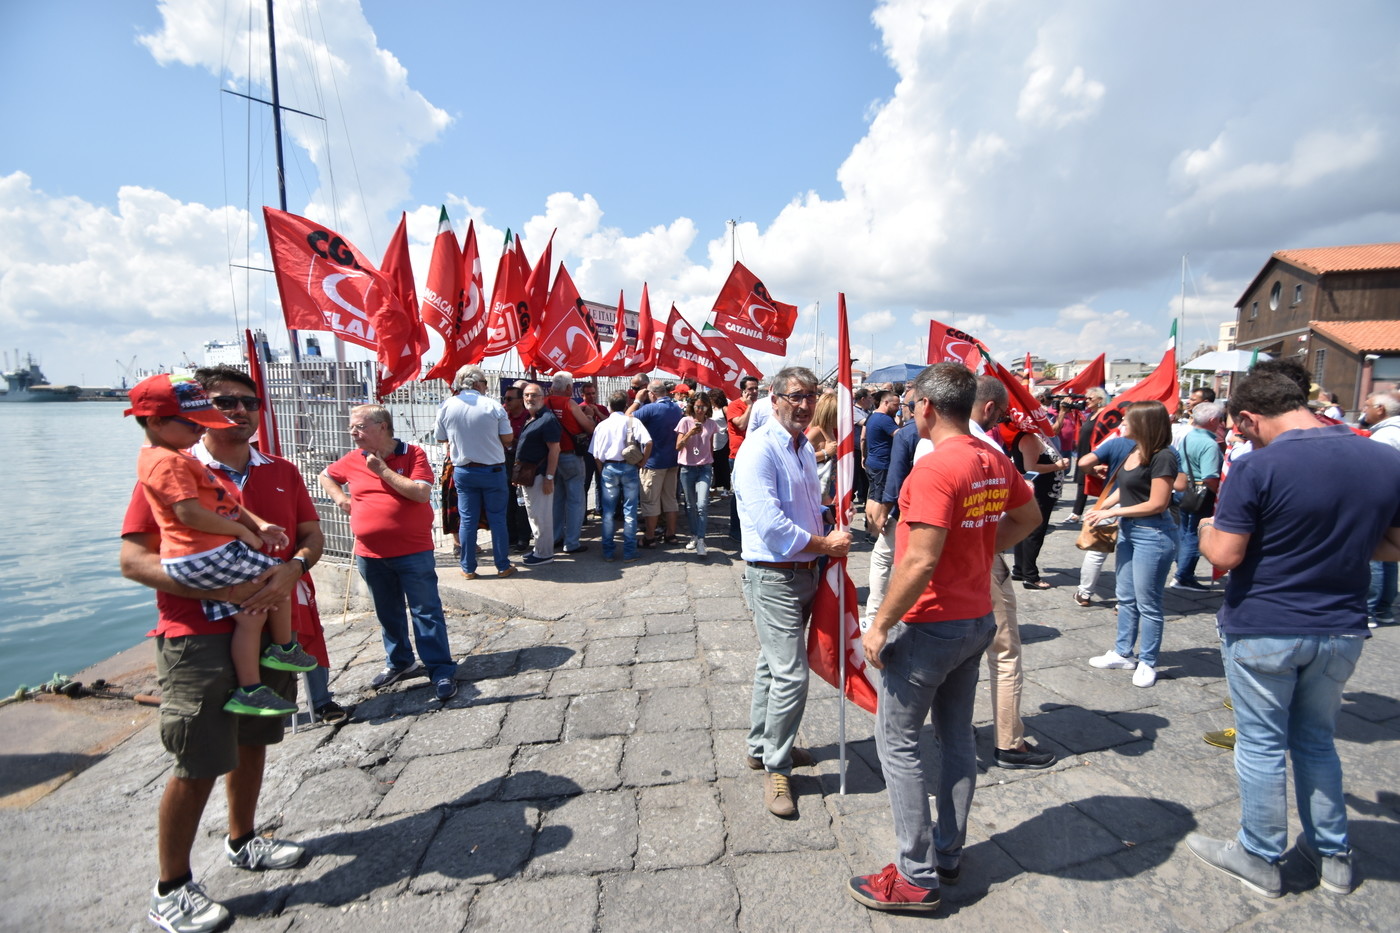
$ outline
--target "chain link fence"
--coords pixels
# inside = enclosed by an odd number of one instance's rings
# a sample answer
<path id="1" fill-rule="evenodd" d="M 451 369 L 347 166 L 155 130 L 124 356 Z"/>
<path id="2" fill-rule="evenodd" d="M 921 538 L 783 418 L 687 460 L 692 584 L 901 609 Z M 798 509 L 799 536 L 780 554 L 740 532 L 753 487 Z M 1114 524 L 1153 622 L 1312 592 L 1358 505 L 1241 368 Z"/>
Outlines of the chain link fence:
<path id="1" fill-rule="evenodd" d="M 276 418 L 282 455 L 297 465 L 315 503 L 325 538 L 324 560 L 349 562 L 353 556 L 353 542 L 348 518 L 322 491 L 316 478 L 325 468 L 352 448 L 348 432 L 350 409 L 376 401 L 376 364 L 372 362 L 344 362 L 312 357 L 296 362 L 263 364 L 268 401 Z M 445 457 L 445 447 L 436 441 L 434 431 L 438 407 L 451 395 L 448 385 L 441 380 L 411 382 L 394 391 L 382 402 L 393 416 L 396 437 L 423 448 L 436 475 L 440 476 Z M 488 392 L 499 401 L 505 387 L 528 377 L 526 373 L 487 369 Z M 605 404 L 609 394 L 629 384 L 626 378 L 598 378 L 598 397 Z M 432 502 L 435 514 L 440 515 L 440 483 L 436 485 Z M 548 390 L 549 377 L 535 379 Z M 575 383 L 575 399 L 580 398 L 581 383 Z M 435 539 L 439 538 L 439 524 L 435 522 Z"/>

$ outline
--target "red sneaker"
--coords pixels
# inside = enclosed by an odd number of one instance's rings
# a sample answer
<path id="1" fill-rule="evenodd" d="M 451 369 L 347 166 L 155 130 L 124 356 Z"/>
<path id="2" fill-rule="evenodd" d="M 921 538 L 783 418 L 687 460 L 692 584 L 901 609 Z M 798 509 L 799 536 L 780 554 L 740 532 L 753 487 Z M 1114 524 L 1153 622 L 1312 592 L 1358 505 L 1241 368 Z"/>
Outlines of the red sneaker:
<path id="1" fill-rule="evenodd" d="M 906 881 L 892 862 L 877 874 L 855 877 L 849 880 L 848 891 L 855 900 L 872 909 L 883 910 L 933 912 L 941 905 L 938 888 L 924 888 Z"/>

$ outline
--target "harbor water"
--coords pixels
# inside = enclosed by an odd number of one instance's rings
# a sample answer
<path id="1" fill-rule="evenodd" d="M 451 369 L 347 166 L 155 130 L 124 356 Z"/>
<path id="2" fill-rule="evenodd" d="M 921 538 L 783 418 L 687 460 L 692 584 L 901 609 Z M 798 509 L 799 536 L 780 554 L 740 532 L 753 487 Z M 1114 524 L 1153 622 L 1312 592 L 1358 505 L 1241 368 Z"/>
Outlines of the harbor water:
<path id="1" fill-rule="evenodd" d="M 136 456 L 144 437 L 133 419 L 121 416 L 126 404 L 113 402 L 0 403 L 0 431 L 9 439 L 0 468 L 0 691 L 9 696 L 21 685 L 36 685 L 59 673 L 69 676 L 141 641 L 155 622 L 154 592 L 122 579 L 119 569 L 120 526 L 134 481 Z"/>

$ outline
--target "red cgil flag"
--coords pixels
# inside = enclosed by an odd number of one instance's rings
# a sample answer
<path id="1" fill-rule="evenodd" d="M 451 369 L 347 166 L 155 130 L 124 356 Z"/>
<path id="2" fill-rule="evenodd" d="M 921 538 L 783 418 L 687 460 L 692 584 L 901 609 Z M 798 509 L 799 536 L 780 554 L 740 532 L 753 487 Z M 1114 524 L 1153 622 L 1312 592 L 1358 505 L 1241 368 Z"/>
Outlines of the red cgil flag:
<path id="1" fill-rule="evenodd" d="M 262 366 L 262 349 L 258 344 L 251 330 L 245 329 L 245 346 L 249 367 L 249 375 L 255 385 L 255 395 L 267 401 L 259 407 L 257 422 L 257 436 L 259 449 L 266 454 L 281 456 L 280 437 L 274 411 L 268 391 Z"/>
<path id="2" fill-rule="evenodd" d="M 1180 404 L 1175 348 L 1169 347 L 1155 370 L 1139 383 L 1115 397 L 1096 417 L 1092 437 L 1092 446 L 1097 448 L 1121 423 L 1128 406 L 1134 402 L 1155 400 L 1164 403 L 1169 415 L 1174 416 Z"/>
<path id="3" fill-rule="evenodd" d="M 528 264 L 519 250 L 513 249 L 511 232 L 507 230 L 502 254 L 499 260 L 487 320 L 487 341 L 484 350 L 485 357 L 503 354 L 515 346 L 522 335 L 521 304 L 525 302 L 525 283 L 529 273 Z"/>
<path id="4" fill-rule="evenodd" d="M 847 558 L 828 558 L 813 604 L 807 652 L 810 670 L 841 690 L 841 653 L 845 655 L 844 695 L 872 715 L 877 709 L 877 694 L 867 675 L 858 611 L 859 607 L 855 586 L 848 572 Z M 837 458 L 835 477 L 835 516 L 837 530 L 848 531 L 853 511 L 853 492 L 855 463 L 854 412 L 848 328 L 844 292 L 838 295 Z"/>
<path id="5" fill-rule="evenodd" d="M 440 378 L 450 383 L 461 366 L 482 361 L 487 341 L 487 316 L 483 309 L 480 259 L 473 225 L 470 221 L 465 246 L 459 249 L 444 207 L 442 212 L 422 306 L 423 319 L 441 333 L 444 339 L 443 357 L 425 374 L 424 379 Z"/>
<path id="6" fill-rule="evenodd" d="M 525 308 L 520 311 L 521 335 L 516 347 L 523 367 L 527 369 L 537 368 L 538 362 L 537 346 L 544 312 L 551 292 L 550 279 L 552 256 L 552 242 L 556 230 L 551 235 L 542 254 L 527 276 L 524 291 Z M 523 250 L 517 239 L 517 252 L 523 259 Z"/>
<path id="7" fill-rule="evenodd" d="M 562 262 L 561 262 L 539 324 L 539 335 L 533 365 L 547 371 L 574 371 L 575 367 L 586 367 L 596 362 L 599 352 L 595 334 L 586 308 Z"/>
<path id="8" fill-rule="evenodd" d="M 693 377 L 703 386 L 737 393 L 740 378 L 759 371 L 721 331 L 713 331 L 703 337 L 683 318 L 673 304 L 654 365 L 663 370 L 685 377 Z"/>
<path id="9" fill-rule="evenodd" d="M 625 312 L 624 301 L 624 293 L 620 291 L 616 312 L 615 336 L 613 341 L 606 352 L 601 353 L 593 363 L 573 370 L 575 377 L 585 377 L 605 374 L 604 370 L 614 367 L 621 351 L 629 346 L 626 340 L 624 321 Z M 595 340 L 597 335 L 594 329 Z"/>
<path id="10" fill-rule="evenodd" d="M 1088 389 L 1103 386 L 1105 382 L 1105 354 L 1101 354 L 1094 360 L 1078 375 L 1071 379 L 1057 384 L 1052 390 L 1052 394 L 1059 395 L 1083 395 Z"/>
<path id="11" fill-rule="evenodd" d="M 798 318 L 798 310 L 796 306 L 774 301 L 763 283 L 741 263 L 736 261 L 712 308 L 714 326 L 726 332 L 737 345 L 781 356 L 786 354 L 786 339 L 792 332 Z"/>
<path id="12" fill-rule="evenodd" d="M 386 373 L 381 367 L 378 382 L 377 394 L 380 400 L 402 385 L 417 378 L 421 370 L 421 361 L 429 346 L 427 331 L 416 313 L 418 303 L 409 253 L 405 214 L 401 214 L 401 220 L 387 248 L 381 268 L 383 273 L 393 284 L 404 312 L 404 341 L 396 366 Z M 380 331 L 382 340 L 386 332 L 382 327 Z"/>
<path id="13" fill-rule="evenodd" d="M 609 376 L 628 376 L 642 374 L 649 374 L 656 365 L 658 345 L 656 339 L 655 327 L 650 308 L 648 286 L 644 283 L 638 314 L 638 333 L 636 343 L 624 348 L 620 356 L 609 366 L 599 369 L 596 375 Z M 619 307 L 619 322 L 621 322 L 621 301 Z M 619 337 L 623 333 L 619 323 Z"/>
<path id="14" fill-rule="evenodd" d="M 375 351 L 381 372 L 392 372 L 401 361 L 404 346 L 409 342 L 408 313 L 403 307 L 393 282 L 372 264 L 360 251 L 333 230 L 306 218 L 267 207 L 263 208 L 274 270 L 288 329 L 328 331 L 348 341 Z"/>
<path id="15" fill-rule="evenodd" d="M 967 332 L 930 320 L 927 362 L 931 364 L 942 362 L 959 362 L 977 373 L 995 374 L 1008 390 L 1010 409 L 1009 414 L 1019 430 L 1034 431 L 1051 438 L 1053 417 L 1031 394 L 1024 381 L 1016 378 L 1001 364 L 993 360 L 982 342 Z"/>

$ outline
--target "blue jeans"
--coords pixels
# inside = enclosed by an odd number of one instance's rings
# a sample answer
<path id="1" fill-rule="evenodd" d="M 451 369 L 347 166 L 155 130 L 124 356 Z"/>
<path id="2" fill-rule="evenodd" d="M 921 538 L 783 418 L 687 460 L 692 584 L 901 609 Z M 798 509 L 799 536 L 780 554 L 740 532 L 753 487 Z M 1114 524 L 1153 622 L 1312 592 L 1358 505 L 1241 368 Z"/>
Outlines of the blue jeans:
<path id="1" fill-rule="evenodd" d="M 732 456 L 729 460 L 731 482 L 729 499 L 730 511 L 730 524 L 729 537 L 740 544 L 740 550 L 742 550 L 742 535 L 737 510 L 737 497 L 734 493 L 732 478 L 735 474 L 735 460 Z"/>
<path id="2" fill-rule="evenodd" d="M 917 624 L 897 623 L 881 656 L 885 667 L 880 673 L 875 738 L 888 791 L 897 842 L 896 865 L 907 881 L 928 888 L 938 888 L 937 865 L 954 869 L 960 862 L 977 775 L 973 714 L 981 659 L 997 632 L 992 614 L 975 619 Z M 937 823 L 931 822 L 927 781 L 919 750 L 919 735 L 931 712 L 940 750 Z"/>
<path id="3" fill-rule="evenodd" d="M 329 688 L 329 668 L 319 666 L 306 673 L 306 682 L 309 701 L 313 710 L 317 709 L 331 702 L 332 694 Z"/>
<path id="4" fill-rule="evenodd" d="M 506 513 L 509 491 L 503 466 L 471 466 L 454 468 L 454 479 L 458 494 L 459 504 L 461 548 L 461 568 L 468 573 L 475 573 L 477 569 L 476 543 L 480 517 L 484 509 L 491 532 L 493 558 L 496 569 L 502 571 L 509 567 L 509 542 Z"/>
<path id="5" fill-rule="evenodd" d="M 1397 563 L 1371 561 L 1370 565 L 1371 581 L 1368 596 L 1368 616 L 1370 621 L 1382 624 L 1391 624 L 1395 622 L 1394 605 L 1397 595 Z"/>
<path id="6" fill-rule="evenodd" d="M 610 462 L 605 463 L 601 474 L 602 486 L 601 544 L 604 557 L 611 558 L 615 552 L 616 517 L 617 503 L 621 498 L 623 515 L 623 557 L 629 559 L 637 554 L 637 526 L 640 491 L 639 468 L 635 465 L 624 463 Z"/>
<path id="7" fill-rule="evenodd" d="M 781 569 L 746 565 L 743 584 L 744 597 L 753 615 L 760 648 L 754 675 L 748 743 L 749 755 L 762 760 L 766 771 L 788 775 L 791 771 L 791 752 L 803 714 L 808 691 L 809 670 L 806 651 L 805 629 L 818 583 L 817 569 Z"/>
<path id="8" fill-rule="evenodd" d="M 585 512 L 584 493 L 584 466 L 577 453 L 561 453 L 558 459 L 555 477 L 554 506 L 554 532 L 557 544 L 562 543 L 564 550 L 571 551 L 580 547 L 580 535 Z"/>
<path id="9" fill-rule="evenodd" d="M 1148 518 L 1125 518 L 1120 520 L 1120 534 L 1116 552 L 1116 596 L 1118 603 L 1116 653 L 1125 658 L 1132 657 L 1141 631 L 1140 662 L 1155 667 L 1162 640 L 1164 620 L 1162 606 L 1167 574 L 1177 551 L 1177 527 L 1166 513 Z"/>
<path id="10" fill-rule="evenodd" d="M 1344 688 L 1361 654 L 1364 638 L 1358 635 L 1245 636 L 1223 635 L 1222 652 L 1235 715 L 1236 740 L 1234 756 L 1241 797 L 1240 843 L 1250 852 L 1276 864 L 1287 847 L 1287 756 L 1291 755 L 1299 819 L 1305 839 L 1323 856 L 1349 855 L 1346 808 L 1342 785 L 1342 768 L 1335 749 L 1334 732 Z"/>
<path id="11" fill-rule="evenodd" d="M 712 465 L 707 464 L 698 466 L 681 466 L 680 476 L 691 532 L 694 537 L 703 539 L 706 534 L 709 493 L 713 475 Z"/>
<path id="12" fill-rule="evenodd" d="M 401 670 L 413 663 L 414 651 L 410 645 L 405 602 L 411 615 L 418 654 L 434 681 L 455 676 L 456 666 L 450 651 L 446 624 L 437 584 L 434 552 L 430 550 L 391 558 L 356 557 L 357 569 L 370 590 L 380 625 L 389 666 Z"/>
<path id="13" fill-rule="evenodd" d="M 1198 528 L 1203 515 L 1180 512 L 1179 543 L 1177 547 L 1176 558 L 1177 567 L 1175 575 L 1177 581 L 1194 582 L 1197 565 L 1200 557 Z M 1180 494 L 1173 494 L 1179 498 Z"/>

